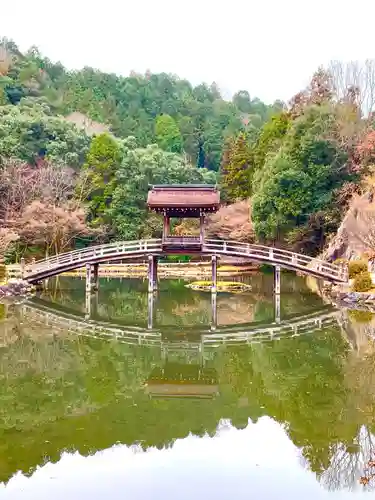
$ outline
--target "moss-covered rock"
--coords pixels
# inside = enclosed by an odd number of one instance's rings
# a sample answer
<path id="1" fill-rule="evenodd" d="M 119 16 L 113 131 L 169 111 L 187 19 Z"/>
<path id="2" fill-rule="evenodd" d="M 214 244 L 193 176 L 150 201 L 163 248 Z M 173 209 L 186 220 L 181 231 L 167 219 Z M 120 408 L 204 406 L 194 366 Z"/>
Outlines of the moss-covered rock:
<path id="1" fill-rule="evenodd" d="M 251 286 L 247 284 L 240 282 L 233 282 L 217 281 L 217 292 L 238 292 L 242 291 L 251 290 Z M 212 287 L 212 281 L 195 281 L 185 286 L 194 290 L 205 291 L 211 291 Z"/>

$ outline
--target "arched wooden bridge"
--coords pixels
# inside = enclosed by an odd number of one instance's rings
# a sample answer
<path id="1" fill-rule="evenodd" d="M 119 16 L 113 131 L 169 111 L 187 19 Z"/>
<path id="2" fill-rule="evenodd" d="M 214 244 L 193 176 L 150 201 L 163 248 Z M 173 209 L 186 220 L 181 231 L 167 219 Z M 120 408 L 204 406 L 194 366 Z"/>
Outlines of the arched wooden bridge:
<path id="1" fill-rule="evenodd" d="M 176 253 L 165 249 L 162 239 L 150 239 L 135 241 L 120 241 L 102 245 L 89 247 L 65 253 L 39 261 L 25 267 L 24 276 L 31 284 L 84 266 L 143 257 L 156 257 Z M 224 256 L 245 259 L 253 262 L 257 262 L 295 271 L 336 283 L 345 283 L 349 280 L 346 268 L 329 263 L 319 259 L 277 248 L 231 241 L 208 239 L 203 242 L 199 252 L 191 253 L 216 257 Z M 188 248 L 184 253 L 189 254 Z"/>

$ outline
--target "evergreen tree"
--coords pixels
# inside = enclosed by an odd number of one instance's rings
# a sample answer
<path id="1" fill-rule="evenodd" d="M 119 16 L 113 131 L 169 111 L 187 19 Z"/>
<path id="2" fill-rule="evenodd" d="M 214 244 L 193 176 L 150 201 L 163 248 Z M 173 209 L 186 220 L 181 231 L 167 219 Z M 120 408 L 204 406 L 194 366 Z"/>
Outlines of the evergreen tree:
<path id="1" fill-rule="evenodd" d="M 91 143 L 90 149 L 87 155 L 85 164 L 83 165 L 81 179 L 78 189 L 86 194 L 89 208 L 89 218 L 94 225 L 105 224 L 109 222 L 107 215 L 107 211 L 112 201 L 112 196 L 115 186 L 115 176 L 121 162 L 121 149 L 119 143 L 111 136 L 107 134 L 102 134 L 95 137 Z"/>
<path id="2" fill-rule="evenodd" d="M 155 127 L 155 134 L 157 143 L 160 147 L 162 149 L 169 152 L 180 153 L 182 152 L 182 139 L 180 131 L 175 120 L 169 114 L 163 114 L 157 117 Z"/>
<path id="3" fill-rule="evenodd" d="M 242 133 L 233 139 L 228 140 L 223 154 L 221 174 L 221 183 L 224 196 L 226 200 L 233 202 L 240 199 L 245 199 L 250 195 L 251 179 L 251 149 L 247 139 L 246 134 Z"/>

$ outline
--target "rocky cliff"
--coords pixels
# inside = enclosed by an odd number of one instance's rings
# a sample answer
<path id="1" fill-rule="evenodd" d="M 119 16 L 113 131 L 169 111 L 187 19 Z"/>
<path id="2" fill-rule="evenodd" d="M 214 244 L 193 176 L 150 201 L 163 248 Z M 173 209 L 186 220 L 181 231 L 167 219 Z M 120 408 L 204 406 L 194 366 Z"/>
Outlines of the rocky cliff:
<path id="1" fill-rule="evenodd" d="M 375 253 L 375 191 L 372 189 L 363 195 L 354 197 L 348 210 L 336 234 L 332 238 L 322 256 L 323 260 L 333 261 L 339 258 L 354 259 L 366 255 L 371 258 Z"/>

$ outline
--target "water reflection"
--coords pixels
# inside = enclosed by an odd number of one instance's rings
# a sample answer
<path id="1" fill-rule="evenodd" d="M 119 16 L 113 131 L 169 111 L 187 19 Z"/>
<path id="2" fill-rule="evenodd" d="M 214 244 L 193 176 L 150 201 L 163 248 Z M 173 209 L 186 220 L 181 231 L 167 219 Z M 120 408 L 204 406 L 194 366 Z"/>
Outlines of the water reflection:
<path id="1" fill-rule="evenodd" d="M 220 498 L 249 498 L 249 490 L 258 498 L 326 498 L 333 490 L 335 498 L 351 498 L 351 492 L 373 490 L 373 483 L 375 391 L 375 351 L 369 339 L 374 331 L 374 318 L 343 310 L 332 310 L 307 293 L 281 296 L 282 319 L 279 325 L 274 321 L 272 297 L 266 296 L 237 296 L 238 307 L 228 307 L 228 299 L 218 296 L 216 307 L 209 296 L 199 295 L 198 303 L 188 292 L 185 296 L 177 284 L 154 299 L 132 287 L 118 289 L 111 283 L 107 291 L 102 285 L 101 296 L 92 298 L 90 318 L 86 317 L 84 297 L 66 289 L 52 302 L 45 296 L 33 302 L 4 306 L 0 329 L 1 348 L 0 365 L 0 430 L 2 438 L 0 442 L 0 498 L 104 498 L 124 498 L 124 490 L 130 498 L 164 498 L 167 484 L 171 498 L 211 497 Z M 215 331 L 210 330 L 213 311 L 219 319 Z M 148 312 L 151 306 L 156 323 L 150 328 Z M 131 318 L 138 316 L 143 320 L 132 323 Z M 189 317 L 186 323 L 182 311 Z"/>

